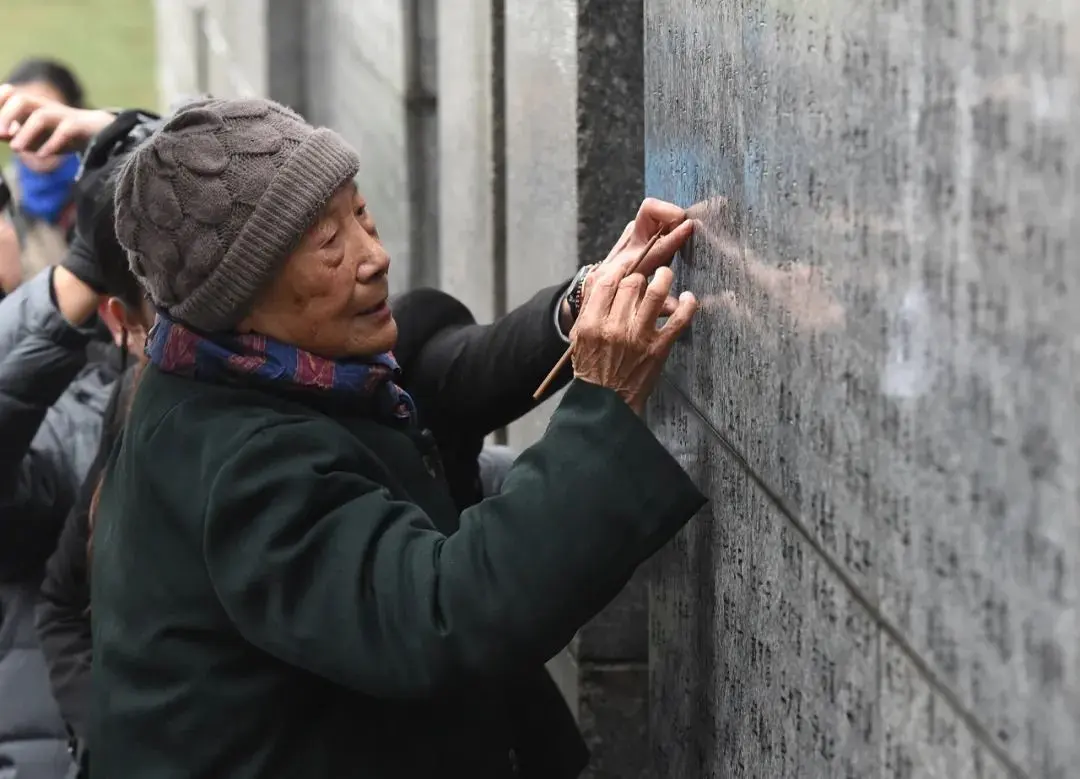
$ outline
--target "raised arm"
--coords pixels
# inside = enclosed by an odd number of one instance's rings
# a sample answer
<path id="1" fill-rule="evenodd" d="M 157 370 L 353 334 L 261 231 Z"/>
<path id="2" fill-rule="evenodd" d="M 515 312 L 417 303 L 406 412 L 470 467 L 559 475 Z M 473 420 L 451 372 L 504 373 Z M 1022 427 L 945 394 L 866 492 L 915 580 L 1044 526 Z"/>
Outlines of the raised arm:
<path id="1" fill-rule="evenodd" d="M 68 428 L 60 418 L 48 425 L 47 414 L 85 364 L 88 333 L 73 325 L 60 310 L 64 308 L 80 325 L 92 315 L 96 298 L 92 291 L 80 289 L 62 269 L 46 270 L 0 302 L 0 430 L 3 434 L 3 444 L 0 448 L 0 578 L 44 562 L 73 498 L 71 477 L 64 453 L 66 442 L 58 439 L 59 431 Z M 57 277 L 55 289 L 51 278 Z"/>
<path id="2" fill-rule="evenodd" d="M 539 291 L 532 299 L 492 324 L 477 325 L 470 311 L 463 304 L 441 291 L 424 289 L 407 292 L 392 302 L 401 337 L 396 352 L 404 373 L 403 381 L 421 408 L 424 424 L 441 436 L 463 430 L 481 437 L 519 418 L 535 405 L 532 394 L 568 345 L 554 317 L 568 285 L 564 284 Z M 551 391 L 564 387 L 572 374 L 566 370 Z"/>
<path id="3" fill-rule="evenodd" d="M 574 324 L 564 300 L 569 281 L 539 291 L 531 299 L 492 324 L 478 326 L 466 306 L 436 290 L 421 290 L 405 294 L 393 302 L 403 340 L 399 348 L 405 383 L 419 404 L 425 423 L 437 433 L 463 431 L 485 435 L 522 416 L 537 404 L 532 396 L 568 346 L 568 330 Z M 637 268 L 636 276 L 643 281 L 671 261 L 692 230 L 684 211 L 675 205 L 647 198 L 610 253 L 586 278 L 586 289 L 610 267 Z M 669 297 L 662 302 L 657 312 L 665 317 L 676 311 L 677 301 Z M 548 396 L 564 386 L 573 373 L 568 367 L 550 387 Z M 666 233 L 642 259 L 641 253 L 658 230 Z"/>
<path id="4" fill-rule="evenodd" d="M 392 492 L 395 474 L 342 429 L 321 420 L 280 423 L 252 434 L 217 474 L 205 516 L 203 536 L 207 569 L 223 608 L 246 639 L 284 661 L 374 696 L 417 697 L 482 676 L 496 675 L 547 660 L 626 583 L 633 571 L 702 507 L 705 499 L 639 418 L 674 340 L 689 324 L 697 305 L 692 295 L 684 295 L 667 323 L 657 326 L 672 283 L 672 271 L 661 267 L 652 282 L 626 273 L 629 257 L 597 276 L 574 332 L 575 382 L 569 387 L 542 440 L 519 457 L 498 495 L 462 512 L 459 529 L 442 535 L 419 507 Z M 671 240 L 684 241 L 690 230 L 684 227 Z"/>
<path id="5" fill-rule="evenodd" d="M 379 484 L 381 465 L 360 459 L 354 441 L 316 422 L 287 425 L 257 433 L 218 474 L 206 521 L 204 547 L 208 569 L 222 605 L 246 639 L 284 661 L 369 694 L 384 697 L 426 696 L 445 687 L 545 661 L 618 591 L 636 568 L 704 504 L 704 498 L 636 415 L 613 391 L 577 381 L 566 394 L 544 440 L 521 455 L 500 495 L 464 512 L 459 531 L 443 536 L 417 506 L 395 499 Z"/>

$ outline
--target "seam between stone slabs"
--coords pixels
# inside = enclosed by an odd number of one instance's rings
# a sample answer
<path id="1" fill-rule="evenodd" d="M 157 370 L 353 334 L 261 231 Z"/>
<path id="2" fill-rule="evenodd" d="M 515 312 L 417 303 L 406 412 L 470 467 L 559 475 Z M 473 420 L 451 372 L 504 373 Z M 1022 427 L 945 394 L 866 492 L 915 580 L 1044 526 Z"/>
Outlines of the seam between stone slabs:
<path id="1" fill-rule="evenodd" d="M 964 704 L 959 697 L 936 673 L 908 641 L 903 634 L 859 588 L 843 566 L 814 536 L 793 506 L 754 469 L 742 454 L 719 429 L 693 402 L 688 393 L 665 372 L 661 376 L 666 386 L 678 396 L 685 407 L 703 424 L 730 457 L 780 512 L 792 527 L 824 562 L 826 566 L 840 581 L 850 594 L 867 612 L 877 625 L 900 650 L 934 692 L 942 698 L 982 744 L 993 754 L 1007 771 L 1019 779 L 1027 779 L 1027 774 L 1002 746 L 998 744 L 987 728 Z M 880 662 L 876 673 L 881 676 Z"/>

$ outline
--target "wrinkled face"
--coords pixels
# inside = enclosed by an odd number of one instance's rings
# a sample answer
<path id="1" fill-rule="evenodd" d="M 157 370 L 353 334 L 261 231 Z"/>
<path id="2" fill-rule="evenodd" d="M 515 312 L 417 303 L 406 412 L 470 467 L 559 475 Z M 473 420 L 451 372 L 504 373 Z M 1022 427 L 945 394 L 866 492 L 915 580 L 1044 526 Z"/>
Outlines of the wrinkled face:
<path id="1" fill-rule="evenodd" d="M 49 101 L 64 103 L 64 97 L 57 89 L 47 82 L 31 82 L 25 84 L 21 84 L 16 87 L 16 91 L 30 96 L 42 98 Z M 63 158 L 53 156 L 49 157 L 40 157 L 35 154 L 23 152 L 17 155 L 20 161 L 29 169 L 40 173 L 50 172 L 58 167 Z"/>
<path id="2" fill-rule="evenodd" d="M 265 290 L 239 328 L 241 332 L 256 332 L 330 359 L 371 356 L 392 349 L 397 339 L 397 327 L 387 302 L 389 257 L 380 240 L 373 219 L 355 185 L 350 182 L 339 189 L 287 260 L 270 286 Z"/>

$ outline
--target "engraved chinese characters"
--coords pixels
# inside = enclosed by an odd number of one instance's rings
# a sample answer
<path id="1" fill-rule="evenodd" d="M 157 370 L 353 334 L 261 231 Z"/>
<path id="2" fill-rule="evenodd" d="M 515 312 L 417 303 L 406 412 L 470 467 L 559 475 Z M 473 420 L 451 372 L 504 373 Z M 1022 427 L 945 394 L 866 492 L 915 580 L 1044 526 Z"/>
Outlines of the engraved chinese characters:
<path id="1" fill-rule="evenodd" d="M 646 0 L 646 193 L 689 205 L 702 224 L 678 278 L 709 303 L 669 368 L 676 390 L 664 389 L 650 413 L 660 437 L 686 460 L 712 497 L 710 513 L 663 553 L 652 592 L 652 717 L 657 776 L 1068 777 L 1080 775 L 1080 393 L 1079 220 L 1074 219 L 1080 158 L 1080 6 L 1001 0 L 791 2 L 787 0 Z M 775 502 L 726 455 L 717 436 L 728 438 L 781 501 Z"/>

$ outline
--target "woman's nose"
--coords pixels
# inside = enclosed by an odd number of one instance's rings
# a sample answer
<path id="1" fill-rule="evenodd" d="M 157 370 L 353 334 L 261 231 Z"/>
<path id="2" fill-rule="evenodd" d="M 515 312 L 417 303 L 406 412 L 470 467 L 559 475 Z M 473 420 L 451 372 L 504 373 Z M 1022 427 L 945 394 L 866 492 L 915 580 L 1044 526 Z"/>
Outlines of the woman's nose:
<path id="1" fill-rule="evenodd" d="M 357 282 L 366 283 L 374 279 L 387 274 L 390 266 L 390 256 L 379 239 L 365 233 L 363 260 L 357 266 Z"/>

